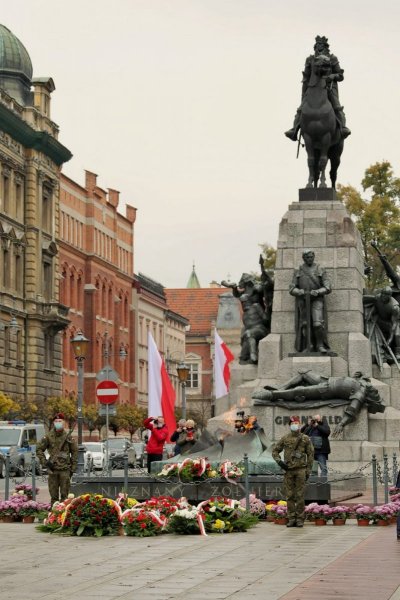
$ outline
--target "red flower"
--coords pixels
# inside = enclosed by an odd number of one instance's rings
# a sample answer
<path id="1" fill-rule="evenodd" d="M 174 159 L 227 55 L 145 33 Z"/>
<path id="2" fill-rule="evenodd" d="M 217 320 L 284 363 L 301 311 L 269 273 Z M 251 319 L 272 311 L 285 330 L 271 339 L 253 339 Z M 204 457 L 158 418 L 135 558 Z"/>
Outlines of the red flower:
<path id="1" fill-rule="evenodd" d="M 146 524 L 142 522 L 140 525 L 141 528 L 144 529 L 146 528 Z"/>

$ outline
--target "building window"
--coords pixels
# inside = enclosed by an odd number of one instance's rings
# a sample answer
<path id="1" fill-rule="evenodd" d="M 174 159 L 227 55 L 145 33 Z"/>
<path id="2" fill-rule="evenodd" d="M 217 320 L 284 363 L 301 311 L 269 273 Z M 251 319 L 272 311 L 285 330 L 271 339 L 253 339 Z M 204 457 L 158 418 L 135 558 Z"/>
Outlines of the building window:
<path id="1" fill-rule="evenodd" d="M 10 328 L 9 326 L 5 326 L 4 331 L 4 364 L 10 364 Z"/>
<path id="2" fill-rule="evenodd" d="M 193 363 L 189 365 L 190 369 L 186 386 L 188 388 L 194 389 L 198 389 L 199 387 L 199 364 L 197 363 Z"/>
<path id="3" fill-rule="evenodd" d="M 17 330 L 16 335 L 16 360 L 17 366 L 22 366 L 23 364 L 23 355 L 22 338 L 22 334 L 21 330 Z"/>
<path id="4" fill-rule="evenodd" d="M 24 281 L 23 272 L 23 266 L 22 253 L 20 248 L 16 248 L 15 259 L 15 289 L 19 294 L 23 294 L 23 279 Z"/>
<path id="5" fill-rule="evenodd" d="M 54 364 L 54 334 L 47 332 L 44 338 L 44 368 L 47 370 L 53 370 Z"/>
<path id="6" fill-rule="evenodd" d="M 2 191 L 3 209 L 5 213 L 8 213 L 10 209 L 10 169 L 3 167 L 2 178 Z"/>
<path id="7" fill-rule="evenodd" d="M 52 260 L 46 257 L 43 261 L 43 269 L 42 290 L 42 294 L 44 298 L 47 302 L 51 301 L 52 297 L 52 270 L 53 272 L 52 264 Z"/>
<path id="8" fill-rule="evenodd" d="M 24 209 L 23 196 L 23 181 L 20 176 L 16 174 L 15 177 L 15 197 L 16 215 L 17 219 L 21 221 L 23 220 L 24 212 L 23 207 Z"/>
<path id="9" fill-rule="evenodd" d="M 45 231 L 50 232 L 52 231 L 52 191 L 50 187 L 46 185 L 43 185 L 42 192 L 42 226 Z"/>
<path id="10" fill-rule="evenodd" d="M 4 248 L 2 252 L 3 256 L 3 265 L 2 280 L 4 288 L 10 288 L 10 276 L 11 272 L 10 265 L 10 253 L 8 245 L 9 241 L 5 238 L 3 238 L 3 244 L 8 247 Z"/>

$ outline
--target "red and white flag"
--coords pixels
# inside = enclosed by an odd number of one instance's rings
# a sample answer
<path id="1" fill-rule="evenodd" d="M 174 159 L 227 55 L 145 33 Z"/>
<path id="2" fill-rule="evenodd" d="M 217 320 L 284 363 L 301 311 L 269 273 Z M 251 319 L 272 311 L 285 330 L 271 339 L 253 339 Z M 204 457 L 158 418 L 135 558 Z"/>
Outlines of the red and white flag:
<path id="1" fill-rule="evenodd" d="M 229 363 L 234 360 L 234 355 L 223 341 L 215 328 L 215 351 L 214 370 L 215 392 L 215 398 L 217 399 L 228 394 L 230 381 L 230 370 Z"/>
<path id="2" fill-rule="evenodd" d="M 175 399 L 175 391 L 168 376 L 164 362 L 161 357 L 150 331 L 148 334 L 148 416 L 163 416 L 168 430 L 168 441 L 170 436 L 176 429 L 176 422 L 174 413 Z"/>

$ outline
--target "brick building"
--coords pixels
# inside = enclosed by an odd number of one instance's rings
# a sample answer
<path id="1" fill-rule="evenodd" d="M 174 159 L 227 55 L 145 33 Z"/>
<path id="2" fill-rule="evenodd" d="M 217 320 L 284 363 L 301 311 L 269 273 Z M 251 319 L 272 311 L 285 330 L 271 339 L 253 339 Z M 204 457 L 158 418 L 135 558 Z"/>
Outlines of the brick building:
<path id="1" fill-rule="evenodd" d="M 134 225 L 136 217 L 136 209 L 128 204 L 125 209 L 125 217 L 118 212 L 119 192 L 113 189 L 104 190 L 97 185 L 97 175 L 86 170 L 84 186 L 80 185 L 64 175 L 61 176 L 60 197 L 60 295 L 62 303 L 70 307 L 69 313 L 70 323 L 63 333 L 63 395 L 75 394 L 77 387 L 77 369 L 70 341 L 80 329 L 90 341 L 89 350 L 85 363 L 84 403 L 95 402 L 96 375 L 102 368 L 107 360 L 120 377 L 120 403 L 135 402 L 136 396 L 135 355 L 135 322 L 132 300 L 134 257 Z"/>
<path id="2" fill-rule="evenodd" d="M 170 309 L 186 318 L 190 324 L 186 333 L 186 347 L 185 362 L 190 367 L 190 371 L 186 387 L 187 411 L 197 416 L 197 420 L 204 422 L 212 415 L 213 409 L 213 350 L 214 336 L 213 332 L 217 318 L 220 294 L 224 292 L 219 288 L 200 288 L 170 289 L 166 288 L 165 292 L 168 305 Z"/>
<path id="3" fill-rule="evenodd" d="M 60 332 L 68 322 L 68 309 L 60 302 L 58 281 L 59 263 L 58 229 L 59 225 L 59 182 L 61 165 L 72 157 L 69 150 L 58 141 L 59 128 L 51 118 L 51 94 L 55 88 L 53 80 L 49 77 L 32 79 L 32 63 L 24 46 L 6 27 L 0 25 L 0 285 L 0 370 L 1 390 L 17 400 L 40 401 L 49 396 L 60 395 L 62 391 L 61 368 L 61 345 Z"/>

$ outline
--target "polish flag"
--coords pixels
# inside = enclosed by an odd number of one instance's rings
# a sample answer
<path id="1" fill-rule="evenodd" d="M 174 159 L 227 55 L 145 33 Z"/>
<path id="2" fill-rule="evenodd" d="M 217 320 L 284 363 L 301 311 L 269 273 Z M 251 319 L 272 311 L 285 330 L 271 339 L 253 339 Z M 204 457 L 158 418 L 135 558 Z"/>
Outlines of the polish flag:
<path id="1" fill-rule="evenodd" d="M 215 392 L 215 398 L 217 399 L 228 394 L 230 381 L 230 370 L 229 363 L 234 360 L 234 355 L 223 341 L 215 328 L 215 351 L 214 370 Z"/>
<path id="2" fill-rule="evenodd" d="M 176 429 L 176 422 L 174 413 L 175 397 L 175 391 L 168 376 L 164 362 L 161 357 L 150 331 L 148 334 L 148 416 L 163 416 L 168 430 L 168 441 L 170 436 Z"/>

